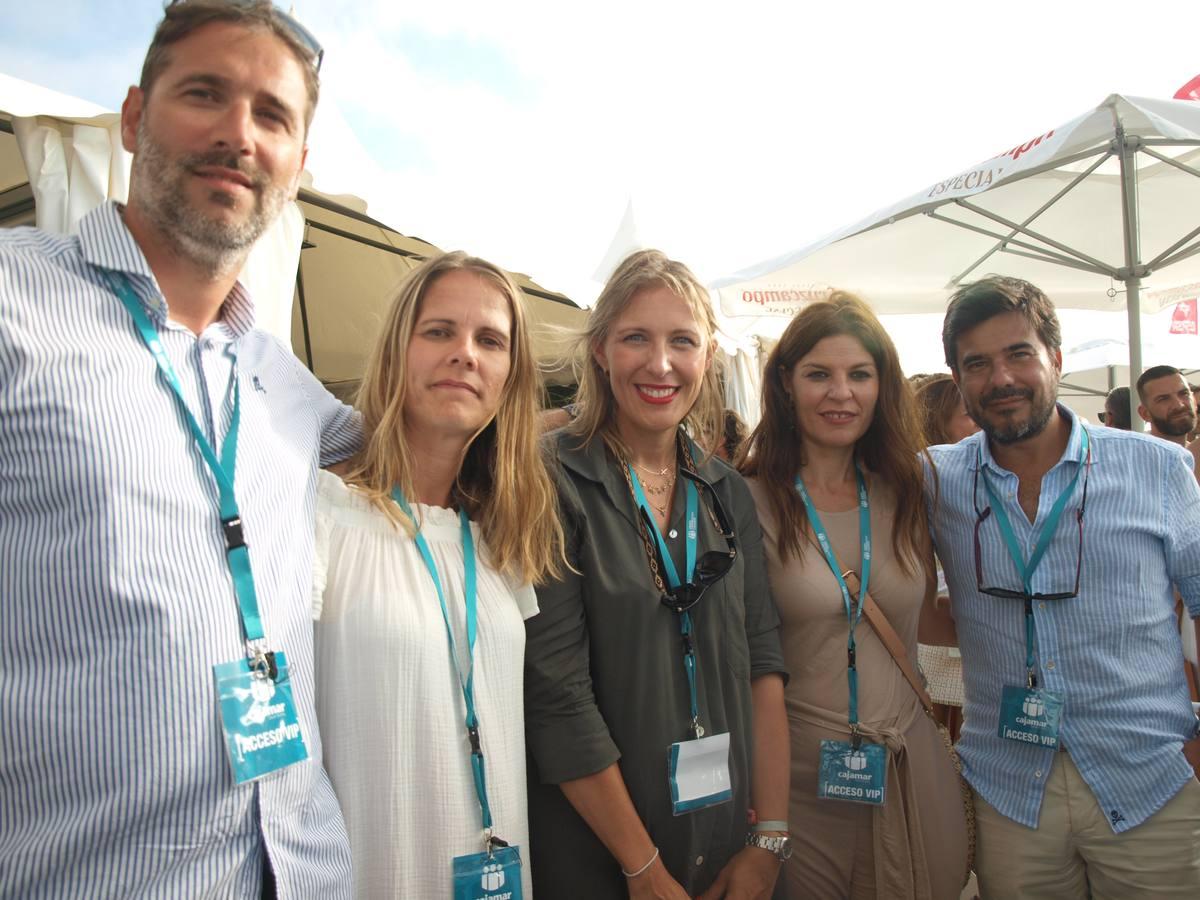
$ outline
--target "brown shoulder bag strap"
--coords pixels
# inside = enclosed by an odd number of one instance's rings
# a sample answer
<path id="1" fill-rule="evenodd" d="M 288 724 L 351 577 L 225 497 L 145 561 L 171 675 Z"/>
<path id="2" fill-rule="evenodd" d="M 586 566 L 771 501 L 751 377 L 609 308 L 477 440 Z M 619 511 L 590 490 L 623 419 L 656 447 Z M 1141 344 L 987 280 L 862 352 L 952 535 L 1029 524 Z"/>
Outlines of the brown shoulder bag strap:
<path id="1" fill-rule="evenodd" d="M 891 625 L 882 611 L 868 592 L 864 597 L 864 606 L 863 613 L 875 630 L 881 641 L 918 697 L 925 712 L 931 716 L 934 715 L 932 701 L 924 686 L 911 665 L 903 642 Z M 857 598 L 861 585 L 859 578 L 853 571 L 846 571 L 842 576 L 853 595 Z"/>

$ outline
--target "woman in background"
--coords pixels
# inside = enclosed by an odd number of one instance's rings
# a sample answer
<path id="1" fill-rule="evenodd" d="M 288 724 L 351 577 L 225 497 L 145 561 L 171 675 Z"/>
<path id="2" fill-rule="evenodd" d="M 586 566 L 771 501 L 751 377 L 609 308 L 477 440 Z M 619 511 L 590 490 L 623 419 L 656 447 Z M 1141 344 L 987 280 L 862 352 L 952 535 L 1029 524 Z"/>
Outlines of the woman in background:
<path id="1" fill-rule="evenodd" d="M 914 388 L 926 446 L 957 442 L 979 431 L 979 427 L 968 413 L 958 389 L 951 376 L 945 373 L 928 376 Z"/>
<path id="2" fill-rule="evenodd" d="M 435 257 L 412 272 L 400 287 L 372 354 L 357 398 L 364 425 L 364 450 L 337 475 L 320 473 L 314 599 L 318 715 L 324 743 L 324 761 L 341 804 L 351 844 L 356 897 L 450 897 L 463 859 L 475 888 L 502 880 L 530 897 L 522 699 L 525 632 L 523 620 L 538 612 L 532 583 L 562 574 L 563 545 L 553 486 L 536 447 L 541 392 L 518 290 L 502 269 L 459 252 Z M 512 853 L 495 842 L 484 852 L 488 834 L 515 846 L 527 865 L 513 866 Z M 475 768 L 487 774 L 477 787 Z"/>
<path id="3" fill-rule="evenodd" d="M 738 455 L 748 436 L 748 430 L 746 425 L 735 411 L 731 409 L 725 409 L 723 416 L 723 434 L 715 452 L 723 460 L 731 464 L 737 459 Z"/>
<path id="4" fill-rule="evenodd" d="M 958 897 L 966 876 L 965 820 L 957 776 L 940 736 L 870 621 L 858 613 L 859 586 L 871 595 L 913 659 L 922 603 L 934 580 L 922 489 L 921 440 L 913 399 L 892 342 L 866 303 L 837 291 L 826 301 L 807 306 L 789 325 L 768 360 L 764 375 L 763 418 L 752 434 L 743 467 L 758 506 L 771 585 L 782 618 L 785 661 L 792 675 L 786 698 L 792 746 L 790 820 L 794 852 L 785 869 L 790 898 L 870 898 L 951 900 Z"/>
<path id="5" fill-rule="evenodd" d="M 927 446 L 954 443 L 978 431 L 979 427 L 969 415 L 953 378 L 946 373 L 929 377 L 916 388 L 916 398 Z M 947 728 L 952 740 L 957 741 L 961 730 L 964 695 L 961 657 L 957 648 L 918 644 L 918 657 L 921 670 L 925 676 L 938 721 Z M 949 596 L 940 565 L 937 565 L 937 604 L 949 604 Z"/>
<path id="6" fill-rule="evenodd" d="M 778 622 L 763 568 L 761 536 L 752 500 L 740 475 L 699 448 L 715 446 L 720 434 L 722 404 L 713 361 L 715 324 L 705 291 L 688 268 L 656 251 L 641 251 L 621 263 L 592 308 L 583 340 L 577 419 L 553 439 L 570 572 L 538 589 L 540 614 L 528 622 L 526 713 L 530 752 L 530 815 L 534 884 L 539 897 L 608 900 L 631 898 L 770 898 L 787 848 L 787 739 Z M 709 777 L 698 794 L 690 770 Z M 757 813 L 757 826 L 747 824 L 749 808 Z"/>

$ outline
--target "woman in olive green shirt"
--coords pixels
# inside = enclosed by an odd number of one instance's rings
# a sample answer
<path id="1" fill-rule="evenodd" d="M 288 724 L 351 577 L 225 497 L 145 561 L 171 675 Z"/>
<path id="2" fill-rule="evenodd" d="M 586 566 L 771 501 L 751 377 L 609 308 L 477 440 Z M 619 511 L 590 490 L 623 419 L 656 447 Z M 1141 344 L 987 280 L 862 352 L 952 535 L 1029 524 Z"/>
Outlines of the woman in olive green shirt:
<path id="1" fill-rule="evenodd" d="M 591 313 L 586 341 L 589 353 L 580 378 L 579 419 L 552 437 L 559 465 L 559 489 L 570 562 L 577 573 L 538 589 L 539 614 L 527 622 L 526 717 L 530 767 L 530 841 L 535 895 L 548 898 L 689 897 L 771 897 L 787 847 L 788 745 L 778 618 L 767 586 L 759 525 L 747 486 L 732 469 L 695 446 L 682 427 L 707 445 L 720 434 L 720 393 L 713 367 L 715 325 L 703 289 L 687 268 L 655 251 L 641 251 L 618 267 Z M 689 802 L 684 778 L 673 793 L 667 763 L 672 744 L 685 757 L 699 733 L 727 778 L 704 799 Z M 695 706 L 685 663 L 684 622 L 694 651 Z M 688 521 L 694 522 L 695 572 L 688 574 Z M 676 814 L 673 801 L 696 809 Z M 747 823 L 752 808 L 759 825 Z"/>

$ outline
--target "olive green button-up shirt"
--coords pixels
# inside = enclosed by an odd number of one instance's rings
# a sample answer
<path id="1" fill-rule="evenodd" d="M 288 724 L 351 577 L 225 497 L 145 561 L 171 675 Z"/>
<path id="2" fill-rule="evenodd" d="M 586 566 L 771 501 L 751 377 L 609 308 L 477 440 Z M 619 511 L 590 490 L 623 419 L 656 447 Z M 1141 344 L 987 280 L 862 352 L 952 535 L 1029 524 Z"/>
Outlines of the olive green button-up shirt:
<path id="1" fill-rule="evenodd" d="M 628 892 L 618 864 L 567 802 L 558 784 L 597 773 L 617 761 L 635 807 L 670 872 L 693 897 L 707 888 L 730 858 L 744 846 L 753 755 L 751 679 L 770 673 L 784 673 L 778 616 L 769 591 L 756 508 L 742 477 L 716 458 L 697 467 L 701 476 L 712 484 L 735 531 L 738 555 L 733 567 L 693 608 L 700 720 L 708 735 L 729 732 L 733 801 L 680 816 L 672 815 L 667 763 L 670 744 L 690 738 L 689 688 L 684 668 L 679 616 L 661 604 L 637 524 L 637 508 L 621 468 L 599 439 L 579 450 L 577 436 L 556 434 L 560 501 L 570 562 L 577 572 L 538 590 L 539 614 L 527 621 L 525 697 L 530 790 L 529 810 L 534 892 L 540 898 L 625 898 Z M 670 525 L 664 537 L 681 575 L 685 572 L 684 479 L 678 478 Z M 703 508 L 699 518 L 697 557 L 727 545 Z M 711 501 L 701 490 L 702 508 Z"/>

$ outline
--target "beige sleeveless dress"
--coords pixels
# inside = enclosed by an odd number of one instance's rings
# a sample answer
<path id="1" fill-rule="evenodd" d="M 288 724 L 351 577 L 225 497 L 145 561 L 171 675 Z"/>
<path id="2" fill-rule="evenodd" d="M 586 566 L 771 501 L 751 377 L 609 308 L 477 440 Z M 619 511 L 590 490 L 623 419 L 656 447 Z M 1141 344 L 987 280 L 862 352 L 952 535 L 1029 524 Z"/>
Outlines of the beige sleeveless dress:
<path id="1" fill-rule="evenodd" d="M 890 751 L 885 804 L 880 808 L 816 797 L 820 740 L 848 740 L 847 621 L 839 586 L 815 542 L 807 542 L 801 560 L 791 556 L 782 564 L 778 552 L 778 532 L 761 483 L 748 479 L 762 525 L 769 578 L 781 619 L 785 662 L 791 675 L 785 698 L 791 738 L 791 781 L 789 819 L 794 852 L 785 869 L 790 900 L 887 897 L 891 900 L 957 899 L 965 878 L 967 846 L 964 815 L 957 778 L 936 728 L 923 712 L 916 696 L 865 617 L 856 630 L 860 724 L 867 739 L 886 744 Z M 906 645 L 910 660 L 916 661 L 918 619 L 928 582 L 924 570 L 906 576 L 893 555 L 894 495 L 875 479 L 869 479 L 873 552 L 869 591 Z M 860 572 L 859 516 L 856 508 L 842 512 L 819 511 L 841 568 Z"/>

